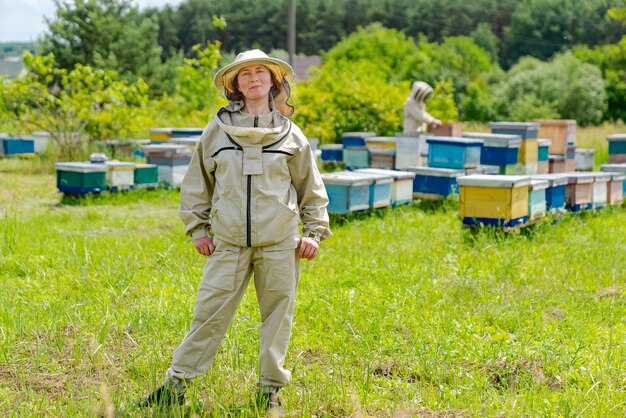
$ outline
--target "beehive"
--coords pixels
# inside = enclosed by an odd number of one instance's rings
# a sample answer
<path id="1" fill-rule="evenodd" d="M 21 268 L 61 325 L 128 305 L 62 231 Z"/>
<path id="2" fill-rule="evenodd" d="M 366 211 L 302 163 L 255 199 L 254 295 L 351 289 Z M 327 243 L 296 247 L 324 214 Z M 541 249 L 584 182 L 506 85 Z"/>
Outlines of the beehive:
<path id="1" fill-rule="evenodd" d="M 329 199 L 328 212 L 338 214 L 347 214 L 356 211 L 369 209 L 370 191 L 370 186 L 373 182 L 372 178 L 367 178 L 363 176 L 356 175 L 352 172 L 344 171 L 331 173 L 322 173 L 322 177 Z"/>
<path id="2" fill-rule="evenodd" d="M 396 149 L 396 137 L 391 137 L 373 136 L 371 137 L 365 137 L 365 145 L 368 147 L 372 147 L 390 149 Z"/>
<path id="3" fill-rule="evenodd" d="M 568 144 L 576 144 L 576 120 L 542 119 L 538 119 L 535 121 L 539 123 L 538 134 L 539 138 L 546 138 L 551 140 L 549 151 L 550 154 L 559 155 L 566 155 Z"/>
<path id="4" fill-rule="evenodd" d="M 534 122 L 506 122 L 490 122 L 489 124 L 492 133 L 496 134 L 519 135 L 523 140 L 528 139 L 537 139 L 539 124 Z M 546 138 L 550 138 L 546 136 L 541 136 Z"/>
<path id="5" fill-rule="evenodd" d="M 575 150 L 575 158 L 574 156 L 575 170 L 578 171 L 593 171 L 594 165 L 595 149 L 583 149 L 579 148 Z"/>
<path id="6" fill-rule="evenodd" d="M 321 153 L 321 157 L 322 161 L 331 162 L 329 161 L 338 162 L 343 161 L 343 146 L 340 144 L 324 144 L 320 146 Z"/>
<path id="7" fill-rule="evenodd" d="M 387 169 L 391 169 L 395 168 L 395 163 L 396 151 L 394 148 L 372 147 L 368 147 L 370 154 L 370 167 L 373 168 Z"/>
<path id="8" fill-rule="evenodd" d="M 344 147 L 343 152 L 343 160 L 347 168 L 355 169 L 358 168 L 366 168 L 370 167 L 370 152 L 368 148 L 364 146 L 359 147 L 355 146 L 348 147 Z"/>
<path id="9" fill-rule="evenodd" d="M 624 193 L 623 194 L 624 181 L 626 177 L 626 173 L 610 172 L 611 180 L 607 184 L 607 204 L 612 205 L 620 205 L 623 203 Z"/>
<path id="10" fill-rule="evenodd" d="M 157 165 L 153 164 L 136 164 L 134 170 L 134 188 L 138 189 L 141 188 L 154 188 L 158 187 L 159 183 L 158 174 L 158 169 Z"/>
<path id="11" fill-rule="evenodd" d="M 509 227 L 527 223 L 529 214 L 529 192 L 530 176 L 484 175 L 471 175 L 458 178 L 458 182 L 460 189 L 460 215 L 465 225 L 489 225 Z"/>
<path id="12" fill-rule="evenodd" d="M 386 175 L 387 176 L 391 176 L 394 180 L 391 186 L 391 206 L 394 207 L 404 204 L 408 204 L 412 201 L 413 195 L 413 181 L 415 174 L 410 172 L 404 171 L 371 168 L 369 169 L 361 169 L 357 171 L 361 172 Z"/>
<path id="13" fill-rule="evenodd" d="M 413 198 L 426 199 L 442 199 L 458 195 L 458 191 L 457 178 L 465 175 L 464 170 L 440 168 L 428 167 L 411 167 L 406 170 L 415 174 L 413 182 Z"/>
<path id="14" fill-rule="evenodd" d="M 107 167 L 106 180 L 107 188 L 112 191 L 129 190 L 134 187 L 134 173 L 135 163 L 129 162 L 107 161 L 103 164 Z"/>
<path id="15" fill-rule="evenodd" d="M 601 171 L 605 172 L 618 173 L 622 173 L 626 174 L 626 163 L 620 163 L 618 164 L 604 164 L 600 166 Z M 623 185 L 623 195 L 626 196 L 626 180 Z"/>
<path id="16" fill-rule="evenodd" d="M 60 162 L 55 164 L 58 190 L 64 193 L 75 194 L 85 194 L 97 192 L 101 192 L 106 190 L 106 179 L 107 167 L 103 164 L 93 164 L 89 162 Z"/>
<path id="17" fill-rule="evenodd" d="M 567 174 L 557 173 L 551 174 L 544 174 L 532 176 L 532 179 L 546 180 L 550 183 L 546 189 L 546 210 L 549 212 L 554 213 L 565 209 L 566 201 L 566 187 L 568 183 L 568 178 Z"/>
<path id="18" fill-rule="evenodd" d="M 374 132 L 343 132 L 342 135 L 342 144 L 344 148 L 349 147 L 366 147 L 366 138 L 368 138 L 376 136 Z"/>
<path id="19" fill-rule="evenodd" d="M 626 134 L 613 134 L 607 136 L 609 157 L 609 164 L 615 164 L 626 163 Z"/>
<path id="20" fill-rule="evenodd" d="M 607 205 L 608 189 L 608 184 L 611 180 L 611 175 L 607 173 L 601 172 L 592 172 L 594 179 L 592 190 L 592 207 L 595 209 L 602 208 Z"/>
<path id="21" fill-rule="evenodd" d="M 201 136 L 204 130 L 203 128 L 197 128 L 190 127 L 186 128 L 170 128 L 170 133 L 172 138 L 183 137 L 197 137 Z"/>
<path id="22" fill-rule="evenodd" d="M 479 165 L 482 145 L 482 140 L 467 138 L 445 137 L 427 137 L 426 141 L 428 145 L 428 167 L 440 168 L 459 169 L 475 167 Z"/>
<path id="23" fill-rule="evenodd" d="M 566 159 L 564 155 L 550 155 L 549 158 L 549 173 L 565 173 L 566 171 L 566 164 L 565 166 Z"/>
<path id="24" fill-rule="evenodd" d="M 568 183 L 566 187 L 566 208 L 571 211 L 579 211 L 593 208 L 592 207 L 593 185 L 594 179 L 593 175 L 588 175 L 591 173 L 568 173 Z"/>
<path id="25" fill-rule="evenodd" d="M 462 134 L 464 138 L 478 139 L 483 141 L 480 158 L 480 163 L 486 165 L 503 166 L 517 164 L 519 150 L 522 141 L 520 136 L 516 135 L 508 135 L 487 133 L 467 132 Z"/>
<path id="26" fill-rule="evenodd" d="M 422 161 L 426 159 L 427 153 L 426 146 L 427 148 L 425 137 L 418 134 L 412 135 L 400 133 L 396 133 L 396 146 L 395 169 L 405 169 L 409 167 L 419 166 L 422 165 Z"/>
<path id="27" fill-rule="evenodd" d="M 149 139 L 153 141 L 165 141 L 172 137 L 172 128 L 150 128 L 149 131 Z"/>
<path id="28" fill-rule="evenodd" d="M 21 138 L 6 138 L 2 140 L 3 144 L 3 154 L 10 156 L 27 155 L 34 154 L 35 150 L 35 143 L 33 139 Z"/>
<path id="29" fill-rule="evenodd" d="M 529 220 L 536 220 L 546 216 L 547 206 L 546 193 L 549 186 L 549 180 L 535 179 L 531 178 L 529 189 Z"/>
<path id="30" fill-rule="evenodd" d="M 356 170 L 352 172 L 355 175 L 361 176 L 372 181 L 370 185 L 369 202 L 369 208 L 372 209 L 387 207 L 391 205 L 391 193 L 392 185 L 394 181 L 393 177 L 388 174 L 369 172 L 365 172 L 361 170 Z"/>

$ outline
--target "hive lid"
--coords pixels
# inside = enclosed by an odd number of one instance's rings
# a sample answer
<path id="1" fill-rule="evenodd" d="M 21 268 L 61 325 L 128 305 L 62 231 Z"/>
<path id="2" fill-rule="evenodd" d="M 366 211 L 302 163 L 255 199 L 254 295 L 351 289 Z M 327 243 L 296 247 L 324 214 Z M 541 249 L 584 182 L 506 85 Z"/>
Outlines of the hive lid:
<path id="1" fill-rule="evenodd" d="M 350 171 L 355 175 L 360 176 L 367 178 L 372 179 L 374 183 L 379 184 L 390 183 L 394 181 L 394 177 L 388 174 L 379 173 L 365 172 L 359 170 Z"/>
<path id="2" fill-rule="evenodd" d="M 410 172 L 415 173 L 415 175 L 425 176 L 442 177 L 454 177 L 456 178 L 465 175 L 465 170 L 461 169 L 437 168 L 433 167 L 413 166 L 415 167 L 409 167 L 404 169 Z"/>
<path id="3" fill-rule="evenodd" d="M 531 190 L 540 190 L 547 189 L 550 185 L 550 181 L 548 180 L 533 178 L 531 178 L 530 187 Z"/>
<path id="4" fill-rule="evenodd" d="M 85 173 L 90 172 L 107 172 L 107 167 L 103 164 L 96 164 L 89 162 L 59 162 L 55 164 L 55 169 L 58 171 L 83 172 Z"/>
<path id="5" fill-rule="evenodd" d="M 365 138 L 374 137 L 376 136 L 375 132 L 343 132 L 342 134 L 342 138 Z"/>
<path id="6" fill-rule="evenodd" d="M 594 182 L 595 178 L 594 173 L 590 172 L 573 172 L 571 173 L 567 173 L 568 177 L 568 183 L 580 183 L 578 184 L 590 183 Z"/>
<path id="7" fill-rule="evenodd" d="M 597 182 L 604 182 L 609 181 L 611 180 L 611 176 L 609 173 L 603 172 L 592 172 L 590 173 L 594 175 L 594 180 Z"/>
<path id="8" fill-rule="evenodd" d="M 609 171 L 610 172 L 626 172 L 626 163 L 621 163 L 617 164 L 602 164 L 600 168 L 601 168 L 601 171 L 605 172 Z"/>
<path id="9" fill-rule="evenodd" d="M 614 141 L 626 141 L 626 133 L 620 133 L 616 134 L 612 134 L 607 136 L 607 139 L 609 142 Z"/>
<path id="10" fill-rule="evenodd" d="M 426 136 L 426 142 L 430 144 L 451 144 L 465 146 L 478 146 L 483 144 L 483 140 L 477 139 L 458 137 L 436 136 Z"/>
<path id="11" fill-rule="evenodd" d="M 522 128 L 529 129 L 538 129 L 540 124 L 536 122 L 521 122 L 505 121 L 500 122 L 489 122 L 490 128 L 503 129 L 518 129 Z"/>
<path id="12" fill-rule="evenodd" d="M 533 174 L 532 179 L 541 179 L 550 181 L 550 187 L 565 185 L 568 183 L 569 175 L 562 173 L 548 173 L 544 174 L 534 175 Z"/>
<path id="13" fill-rule="evenodd" d="M 611 175 L 611 180 L 614 181 L 622 181 L 626 179 L 626 173 L 622 172 L 621 173 L 617 172 L 608 172 L 606 173 Z"/>
<path id="14" fill-rule="evenodd" d="M 347 171 L 340 171 L 342 172 L 324 173 L 321 174 L 323 182 L 326 184 L 338 185 L 355 186 L 364 186 L 369 185 L 374 183 L 374 179 L 370 177 L 366 177 Z"/>
<path id="15" fill-rule="evenodd" d="M 380 174 L 390 176 L 397 179 L 412 179 L 415 177 L 415 173 L 406 171 L 392 170 L 385 169 L 369 168 L 364 169 L 359 169 L 354 171 L 360 172 L 376 174 Z"/>
<path id="16" fill-rule="evenodd" d="M 531 177 L 529 176 L 507 175 L 498 175 L 476 174 L 458 178 L 457 183 L 461 186 L 474 186 L 485 187 L 508 188 L 522 187 L 530 185 Z"/>
<path id="17" fill-rule="evenodd" d="M 550 139 L 540 138 L 537 140 L 539 148 L 540 147 L 549 147 L 552 143 L 552 141 Z"/>

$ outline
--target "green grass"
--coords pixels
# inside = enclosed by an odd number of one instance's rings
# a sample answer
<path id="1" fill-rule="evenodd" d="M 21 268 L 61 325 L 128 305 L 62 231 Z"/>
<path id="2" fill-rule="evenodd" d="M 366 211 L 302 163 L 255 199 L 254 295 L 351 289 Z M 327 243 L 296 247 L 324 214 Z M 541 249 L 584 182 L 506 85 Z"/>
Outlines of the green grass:
<path id="1" fill-rule="evenodd" d="M 323 244 L 317 260 L 303 263 L 293 335 L 286 363 L 293 373 L 293 382 L 280 394 L 292 417 L 485 417 L 505 416 L 622 417 L 626 412 L 626 307 L 624 279 L 626 268 L 626 213 L 623 207 L 547 220 L 518 234 L 505 234 L 492 229 L 472 231 L 461 228 L 456 202 L 426 203 L 333 219 L 334 236 Z M 0 160 L 0 412 L 7 416 L 259 416 L 251 405 L 257 380 L 258 316 L 254 291 L 251 285 L 209 372 L 192 387 L 185 409 L 159 412 L 134 410 L 131 403 L 161 382 L 173 352 L 188 328 L 205 258 L 196 254 L 177 215 L 178 192 L 163 190 L 101 195 L 84 199 L 65 199 L 55 190 L 54 175 L 30 170 L 31 161 Z"/>

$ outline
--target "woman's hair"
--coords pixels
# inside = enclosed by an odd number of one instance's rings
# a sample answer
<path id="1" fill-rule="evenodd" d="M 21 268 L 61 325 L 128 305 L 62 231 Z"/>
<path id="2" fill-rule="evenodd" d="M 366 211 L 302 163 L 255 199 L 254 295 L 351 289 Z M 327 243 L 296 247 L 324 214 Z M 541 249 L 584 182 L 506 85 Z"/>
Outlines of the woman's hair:
<path id="1" fill-rule="evenodd" d="M 268 96 L 268 102 L 271 108 L 277 107 L 275 109 L 287 116 L 293 115 L 294 107 L 287 102 L 290 96 L 290 86 L 286 79 L 283 79 L 282 84 L 282 90 L 281 87 L 281 83 L 279 83 L 273 71 L 269 71 L 271 76 L 272 86 L 270 89 Z M 227 99 L 232 102 L 244 102 L 245 98 L 238 85 L 237 77 L 235 76 L 232 80 L 232 93 L 229 89 L 225 89 L 225 94 Z"/>

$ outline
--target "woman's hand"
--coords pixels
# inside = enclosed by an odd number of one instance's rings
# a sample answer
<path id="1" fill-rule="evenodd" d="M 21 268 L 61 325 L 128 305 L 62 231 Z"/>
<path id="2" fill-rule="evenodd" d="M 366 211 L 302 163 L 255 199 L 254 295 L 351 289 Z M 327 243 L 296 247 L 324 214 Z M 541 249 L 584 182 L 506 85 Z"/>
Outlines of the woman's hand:
<path id="1" fill-rule="evenodd" d="M 203 255 L 208 256 L 212 255 L 215 250 L 215 246 L 213 242 L 212 237 L 203 237 L 194 240 L 194 245 L 198 253 Z"/>
<path id="2" fill-rule="evenodd" d="M 311 238 L 307 237 L 302 237 L 298 253 L 298 258 L 304 258 L 308 260 L 314 259 L 318 251 L 319 245 L 316 241 Z"/>

